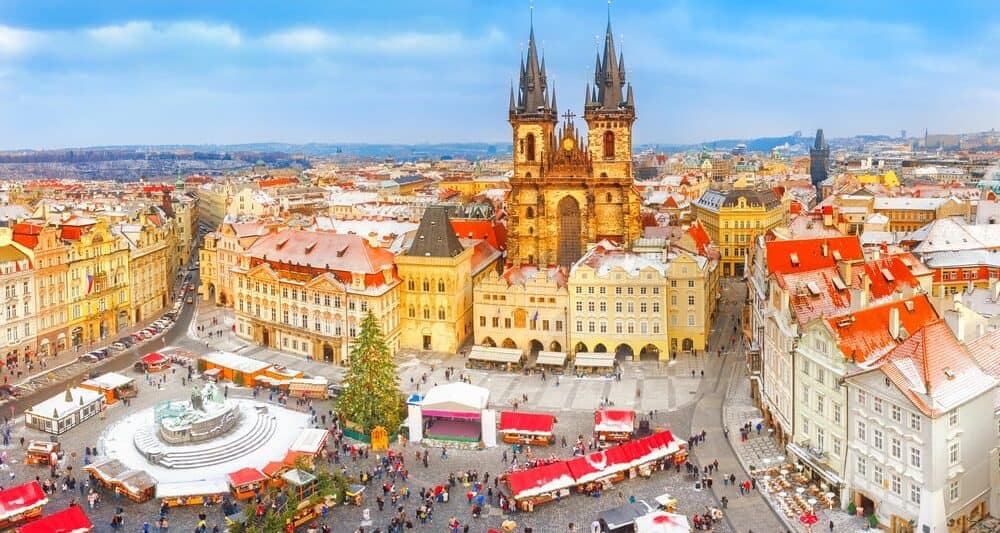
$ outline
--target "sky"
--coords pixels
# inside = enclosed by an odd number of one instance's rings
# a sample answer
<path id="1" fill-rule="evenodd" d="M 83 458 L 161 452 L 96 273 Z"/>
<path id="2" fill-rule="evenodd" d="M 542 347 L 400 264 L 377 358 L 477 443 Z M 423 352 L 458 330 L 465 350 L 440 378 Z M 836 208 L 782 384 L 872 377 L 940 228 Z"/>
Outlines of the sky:
<path id="1" fill-rule="evenodd" d="M 593 79 L 594 57 L 610 11 L 605 0 L 524 1 L 394 0 L 390 1 L 132 0 L 0 0 L 0 149 L 47 148 L 124 144 L 182 144 L 264 142 L 400 143 L 510 141 L 507 119 L 508 87 L 515 81 L 531 18 L 562 110 L 582 111 L 585 83 Z M 636 143 L 692 143 L 715 139 L 781 135 L 823 127 L 828 137 L 870 133 L 983 131 L 1000 124 L 1000 14 L 990 2 L 856 1 L 821 2 L 744 0 L 658 1 L 614 0 L 609 15 L 636 95 Z"/>

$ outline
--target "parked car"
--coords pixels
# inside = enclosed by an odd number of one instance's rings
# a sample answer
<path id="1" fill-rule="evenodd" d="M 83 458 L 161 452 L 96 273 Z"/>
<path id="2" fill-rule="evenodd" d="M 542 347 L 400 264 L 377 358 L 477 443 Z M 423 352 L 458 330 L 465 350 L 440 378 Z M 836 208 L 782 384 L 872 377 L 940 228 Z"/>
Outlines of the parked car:
<path id="1" fill-rule="evenodd" d="M 101 358 L 94 352 L 89 352 L 86 354 L 82 355 L 79 359 L 86 362 L 90 362 L 94 363 L 98 362 Z"/>
<path id="2" fill-rule="evenodd" d="M 120 342 L 116 342 L 111 345 L 112 349 L 116 351 L 122 351 L 126 349 L 127 347 L 124 343 Z"/>
<path id="3" fill-rule="evenodd" d="M 193 304 L 193 298 L 189 296 L 186 299 L 186 303 L 189 304 Z"/>

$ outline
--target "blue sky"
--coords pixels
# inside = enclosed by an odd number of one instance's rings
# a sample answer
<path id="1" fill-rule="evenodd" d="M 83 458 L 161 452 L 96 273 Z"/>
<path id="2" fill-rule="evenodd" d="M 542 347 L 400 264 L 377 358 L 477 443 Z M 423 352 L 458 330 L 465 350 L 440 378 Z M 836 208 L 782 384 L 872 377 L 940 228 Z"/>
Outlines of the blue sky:
<path id="1" fill-rule="evenodd" d="M 268 1 L 0 0 L 0 148 L 40 148 L 113 144 L 284 142 L 398 142 L 507 141 L 510 133 L 506 120 L 508 90 L 528 33 L 529 3 L 444 0 L 351 2 L 324 0 Z M 611 9 L 615 36 L 623 46 L 637 105 L 636 142 L 696 142 L 708 139 L 787 134 L 824 127 L 829 137 L 860 133 L 951 132 L 989 129 L 1000 123 L 1000 16 L 990 2 L 839 1 L 833 2 L 711 0 L 683 2 L 616 0 Z M 534 23 L 562 109 L 581 110 L 585 83 L 592 77 L 597 35 L 603 34 L 607 10 L 605 0 L 535 1 Z"/>

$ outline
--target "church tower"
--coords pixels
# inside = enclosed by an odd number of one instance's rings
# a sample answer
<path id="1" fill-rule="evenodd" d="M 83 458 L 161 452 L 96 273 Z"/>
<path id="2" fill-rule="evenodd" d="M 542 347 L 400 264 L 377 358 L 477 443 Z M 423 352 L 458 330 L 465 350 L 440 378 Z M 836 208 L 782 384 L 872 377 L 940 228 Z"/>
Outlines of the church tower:
<path id="1" fill-rule="evenodd" d="M 544 60 L 538 57 L 533 27 L 530 32 L 527 58 L 521 61 L 518 90 L 511 88 L 509 114 L 513 137 L 513 173 L 508 209 L 507 265 L 570 266 L 586 252 L 588 245 L 606 239 L 626 245 L 641 236 L 639 196 L 632 181 L 631 128 L 635 118 L 631 87 L 625 92 L 625 73 L 621 55 L 617 61 L 609 22 L 603 62 L 599 57 L 593 92 L 588 83 L 584 117 L 589 126 L 589 134 L 578 131 L 570 111 L 563 114 L 564 122 L 557 130 L 558 113 L 554 88 L 549 90 Z"/>
<path id="2" fill-rule="evenodd" d="M 596 58 L 594 82 L 593 88 L 588 86 L 584 115 L 589 129 L 589 149 L 593 163 L 594 174 L 599 177 L 620 176 L 632 176 L 632 126 L 635 120 L 635 113 L 632 88 L 630 84 L 626 85 L 626 75 L 623 55 L 619 54 L 617 59 L 610 19 L 606 31 L 603 55 Z"/>
<path id="3" fill-rule="evenodd" d="M 822 200 L 822 188 L 821 184 L 828 178 L 828 169 L 830 153 L 830 149 L 827 143 L 822 129 L 818 129 L 815 138 L 814 145 L 810 150 L 810 176 L 812 185 L 815 186 L 817 203 Z"/>

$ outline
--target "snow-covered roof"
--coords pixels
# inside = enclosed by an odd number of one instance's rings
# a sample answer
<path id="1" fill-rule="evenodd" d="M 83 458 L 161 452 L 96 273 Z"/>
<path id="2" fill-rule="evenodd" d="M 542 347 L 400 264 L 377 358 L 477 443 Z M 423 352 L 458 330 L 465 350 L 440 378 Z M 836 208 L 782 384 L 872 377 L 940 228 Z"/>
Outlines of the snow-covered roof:
<path id="1" fill-rule="evenodd" d="M 452 410 L 456 408 L 470 410 L 484 410 L 488 403 L 489 393 L 488 389 L 465 383 L 456 382 L 437 386 L 430 389 L 422 401 L 421 407 L 425 409 L 441 409 Z"/>
<path id="2" fill-rule="evenodd" d="M 64 418 L 90 404 L 101 401 L 104 397 L 102 393 L 96 391 L 74 387 L 69 390 L 69 399 L 66 392 L 62 392 L 42 402 L 31 407 L 27 412 L 33 416 L 51 419 L 59 419 Z"/>

